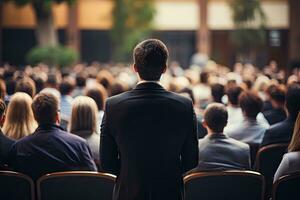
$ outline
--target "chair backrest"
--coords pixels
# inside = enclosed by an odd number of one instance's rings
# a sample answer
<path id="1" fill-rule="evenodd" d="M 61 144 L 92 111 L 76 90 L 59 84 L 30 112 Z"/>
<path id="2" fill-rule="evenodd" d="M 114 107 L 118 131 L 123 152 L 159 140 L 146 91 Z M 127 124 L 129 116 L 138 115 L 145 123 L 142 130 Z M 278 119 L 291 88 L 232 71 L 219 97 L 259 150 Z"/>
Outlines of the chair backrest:
<path id="1" fill-rule="evenodd" d="M 65 200 L 69 199 L 72 200 L 111 200 L 112 198 L 113 190 L 115 182 L 115 176 L 108 174 L 93 172 L 72 171 L 70 172 L 60 172 L 48 174 L 41 177 L 37 182 L 37 192 L 38 200 Z"/>
<path id="2" fill-rule="evenodd" d="M 32 180 L 32 179 L 27 176 L 20 173 L 9 171 L 0 171 L 0 199 L 11 200 L 34 200 L 35 195 L 34 190 L 34 184 Z"/>
<path id="3" fill-rule="evenodd" d="M 280 144 L 274 144 L 268 145 L 259 149 L 256 159 L 255 164 L 256 171 L 260 172 L 265 178 L 266 182 L 266 193 L 269 194 L 271 193 L 271 189 L 272 187 L 274 174 L 275 174 L 278 167 L 281 162 L 283 155 L 287 152 L 288 144 L 286 143 L 282 143 Z"/>
<path id="4" fill-rule="evenodd" d="M 240 200 L 262 200 L 264 195 L 264 179 L 262 175 L 256 172 L 248 171 L 225 171 L 221 172 L 203 172 L 191 174 L 184 177 L 185 191 L 185 200 L 195 200 L 199 199 L 204 200 L 217 200 L 221 199 Z"/>
<path id="5" fill-rule="evenodd" d="M 259 150 L 260 144 L 256 143 L 248 143 L 248 144 L 250 148 L 250 152 L 251 164 L 252 169 L 254 166 L 255 161 L 258 150 Z"/>
<path id="6" fill-rule="evenodd" d="M 273 188 L 273 196 L 272 200 L 279 200 L 294 199 L 298 199 L 299 197 L 300 176 L 300 172 L 296 173 L 284 176 L 280 178 L 274 183 Z"/>

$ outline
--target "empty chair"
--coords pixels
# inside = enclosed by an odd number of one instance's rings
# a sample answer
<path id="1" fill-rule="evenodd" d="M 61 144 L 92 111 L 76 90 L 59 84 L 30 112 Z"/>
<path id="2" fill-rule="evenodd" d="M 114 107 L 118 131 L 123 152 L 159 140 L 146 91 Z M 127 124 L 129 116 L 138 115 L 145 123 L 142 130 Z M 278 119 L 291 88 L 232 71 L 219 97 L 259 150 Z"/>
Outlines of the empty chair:
<path id="1" fill-rule="evenodd" d="M 7 200 L 34 200 L 34 184 L 32 180 L 27 176 L 20 173 L 9 171 L 0 171 L 0 199 Z"/>
<path id="2" fill-rule="evenodd" d="M 293 199 L 297 199 L 299 198 L 299 194 L 300 176 L 300 172 L 284 176 L 279 179 L 274 183 L 273 188 L 273 196 L 272 200 L 280 200 Z"/>
<path id="3" fill-rule="evenodd" d="M 256 172 L 248 171 L 225 171 L 221 172 L 204 172 L 196 173 L 189 175 L 184 178 L 185 190 L 185 200 L 218 200 L 222 199 L 235 200 L 262 200 L 264 193 L 264 179 L 262 175 Z"/>
<path id="4" fill-rule="evenodd" d="M 108 174 L 93 172 L 76 172 L 59 172 L 45 175 L 40 178 L 37 182 L 37 195 L 39 200 L 68 200 L 66 199 L 75 200 L 111 200 L 115 181 L 115 176 Z"/>
<path id="5" fill-rule="evenodd" d="M 257 171 L 261 173 L 265 178 L 266 182 L 266 195 L 270 195 L 273 182 L 273 179 L 277 169 L 282 160 L 283 156 L 287 151 L 288 144 L 287 143 L 283 143 L 281 144 L 274 144 L 268 145 L 263 147 L 258 151 L 255 163 L 255 167 Z"/>

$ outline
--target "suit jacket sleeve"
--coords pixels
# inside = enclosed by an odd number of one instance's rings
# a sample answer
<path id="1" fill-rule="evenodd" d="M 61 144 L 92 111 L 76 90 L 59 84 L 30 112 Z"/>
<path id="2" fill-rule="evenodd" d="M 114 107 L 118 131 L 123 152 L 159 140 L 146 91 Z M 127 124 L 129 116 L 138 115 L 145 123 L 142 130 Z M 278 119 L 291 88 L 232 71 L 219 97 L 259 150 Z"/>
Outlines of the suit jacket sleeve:
<path id="1" fill-rule="evenodd" d="M 112 133 L 109 120 L 109 101 L 107 101 L 106 104 L 105 114 L 104 114 L 101 125 L 101 129 L 100 150 L 100 164 L 103 170 L 113 174 L 117 175 L 119 174 L 120 166 L 119 156 L 118 149 L 116 142 L 112 134 Z"/>
<path id="2" fill-rule="evenodd" d="M 270 142 L 272 139 L 272 137 L 268 128 L 265 132 L 262 142 L 260 146 L 265 146 L 269 144 L 270 144 Z"/>
<path id="3" fill-rule="evenodd" d="M 84 170 L 93 171 L 97 171 L 97 168 L 93 158 L 92 155 L 91 151 L 89 147 L 86 143 L 83 143 L 82 146 L 82 166 Z"/>
<path id="4" fill-rule="evenodd" d="M 184 173 L 191 169 L 192 169 L 197 166 L 199 157 L 198 155 L 199 153 L 198 145 L 197 132 L 197 120 L 193 107 L 192 103 L 191 102 L 190 109 L 191 111 L 188 130 L 183 147 L 181 154 L 182 168 L 182 173 Z"/>

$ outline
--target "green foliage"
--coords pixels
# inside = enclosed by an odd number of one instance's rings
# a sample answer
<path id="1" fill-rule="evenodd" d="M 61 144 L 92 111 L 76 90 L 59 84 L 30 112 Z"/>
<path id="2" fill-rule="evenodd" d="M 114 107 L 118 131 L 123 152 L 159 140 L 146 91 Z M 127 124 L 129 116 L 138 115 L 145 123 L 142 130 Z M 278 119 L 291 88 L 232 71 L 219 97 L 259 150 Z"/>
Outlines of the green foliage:
<path id="1" fill-rule="evenodd" d="M 233 43 L 236 47 L 239 52 L 247 57 L 246 54 L 250 54 L 257 49 L 265 45 L 266 39 L 265 25 L 266 23 L 266 17 L 261 6 L 261 0 L 229 0 L 229 4 L 232 11 L 232 18 L 234 22 L 235 29 L 233 30 L 231 35 L 231 39 Z"/>
<path id="2" fill-rule="evenodd" d="M 113 25 L 111 35 L 114 45 L 113 59 L 116 61 L 129 61 L 130 57 L 133 47 L 140 41 L 147 37 L 151 33 L 152 27 L 152 21 L 154 17 L 155 13 L 154 3 L 153 0 L 114 0 L 115 5 L 113 11 Z"/>
<path id="3" fill-rule="evenodd" d="M 78 60 L 78 54 L 73 50 L 72 49 L 61 46 L 58 46 L 54 47 L 36 47 L 30 50 L 30 51 L 27 55 L 27 62 L 32 65 L 35 65 L 39 63 L 43 63 L 49 65 L 49 66 L 64 67 L 69 66 L 73 64 Z"/>

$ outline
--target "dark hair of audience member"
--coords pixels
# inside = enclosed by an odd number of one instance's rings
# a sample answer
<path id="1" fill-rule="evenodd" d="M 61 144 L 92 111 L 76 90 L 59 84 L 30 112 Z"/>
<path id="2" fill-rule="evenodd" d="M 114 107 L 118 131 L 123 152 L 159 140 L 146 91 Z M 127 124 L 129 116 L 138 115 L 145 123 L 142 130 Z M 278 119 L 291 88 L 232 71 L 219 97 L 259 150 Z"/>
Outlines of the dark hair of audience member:
<path id="1" fill-rule="evenodd" d="M 62 96 L 63 95 L 70 95 L 74 88 L 74 85 L 68 80 L 64 80 L 60 83 L 59 88 L 59 90 Z"/>
<path id="2" fill-rule="evenodd" d="M 39 125 L 46 124 L 52 124 L 56 123 L 56 119 L 59 106 L 58 104 L 59 104 L 57 97 L 56 98 L 53 94 L 47 93 L 38 93 L 33 100 L 32 107 L 33 113 L 35 118 Z"/>
<path id="3" fill-rule="evenodd" d="M 238 106 L 238 102 L 239 96 L 242 92 L 243 90 L 241 87 L 237 86 L 233 86 L 229 87 L 226 91 L 226 95 L 227 93 L 229 103 L 233 106 Z"/>
<path id="4" fill-rule="evenodd" d="M 104 110 L 104 104 L 106 99 L 108 95 L 105 89 L 102 85 L 98 84 L 97 85 L 87 89 L 86 94 L 86 96 L 91 97 L 96 103 L 98 110 L 98 111 L 103 110 Z"/>
<path id="5" fill-rule="evenodd" d="M 204 112 L 204 121 L 207 126 L 215 133 L 222 133 L 224 128 L 227 124 L 228 117 L 228 113 L 226 108 L 223 104 L 217 103 L 212 103 L 208 105 Z"/>
<path id="6" fill-rule="evenodd" d="M 290 143 L 288 149 L 289 152 L 300 151 L 300 113 L 299 111 L 297 119 L 295 123 L 293 135 Z"/>
<path id="7" fill-rule="evenodd" d="M 283 106 L 285 102 L 285 98 L 286 92 L 284 87 L 279 85 L 277 85 L 273 84 L 269 86 L 266 90 L 267 95 L 269 96 L 271 101 L 274 101 L 279 105 Z"/>
<path id="8" fill-rule="evenodd" d="M 35 96 L 36 92 L 36 88 L 35 83 L 32 79 L 28 77 L 25 77 L 21 79 L 22 80 L 17 81 L 16 85 L 15 92 L 23 92 L 27 94 L 33 98 Z"/>
<path id="9" fill-rule="evenodd" d="M 6 95 L 6 85 L 4 80 L 2 79 L 0 79 L 0 98 L 4 100 L 4 99 Z"/>
<path id="10" fill-rule="evenodd" d="M 244 80 L 243 82 L 246 87 L 247 90 L 251 90 L 253 86 L 253 82 L 250 80 Z"/>
<path id="11" fill-rule="evenodd" d="M 87 74 L 83 72 L 81 72 L 77 74 L 76 77 L 76 86 L 82 88 L 86 86 Z"/>
<path id="12" fill-rule="evenodd" d="M 195 103 L 195 99 L 194 95 L 193 90 L 187 87 L 184 88 L 178 91 L 179 94 L 187 94 L 190 99 L 191 99 L 193 103 Z"/>
<path id="13" fill-rule="evenodd" d="M 255 93 L 250 91 L 245 91 L 241 93 L 239 97 L 239 104 L 245 116 L 251 119 L 256 119 L 257 115 L 262 111 L 263 106 L 263 102 L 261 98 Z"/>
<path id="14" fill-rule="evenodd" d="M 296 83 L 295 83 L 293 84 L 292 84 L 288 87 L 286 95 L 286 107 L 290 116 L 295 119 L 297 116 L 300 110 L 300 84 Z"/>
<path id="15" fill-rule="evenodd" d="M 38 93 L 45 88 L 45 81 L 40 77 L 36 77 L 32 80 L 34 80 L 36 87 L 36 93 Z"/>
<path id="16" fill-rule="evenodd" d="M 98 83 L 102 85 L 107 91 L 110 96 L 111 91 L 111 87 L 114 82 L 114 78 L 112 74 L 107 70 L 103 69 L 98 72 L 97 77 L 96 79 Z"/>
<path id="17" fill-rule="evenodd" d="M 6 109 L 6 105 L 4 101 L 2 100 L 4 99 L 0 99 L 0 116 L 1 120 L 4 114 Z"/>
<path id="18" fill-rule="evenodd" d="M 225 88 L 222 84 L 216 83 L 217 84 L 213 84 L 211 87 L 211 94 L 213 98 L 213 101 L 218 103 L 222 103 L 222 97 L 224 96 L 225 92 Z"/>
<path id="19" fill-rule="evenodd" d="M 110 96 L 114 96 L 122 93 L 126 91 L 127 91 L 128 86 L 124 83 L 120 81 L 116 81 L 112 84 L 111 88 L 111 92 Z"/>
<path id="20" fill-rule="evenodd" d="M 162 73 L 166 70 L 169 53 L 167 48 L 164 43 L 159 40 L 155 39 L 148 39 L 138 44 L 135 48 L 133 54 L 134 64 L 137 71 L 141 79 L 151 81 L 158 81 L 160 78 Z"/>
<path id="21" fill-rule="evenodd" d="M 208 84 L 209 80 L 209 73 L 207 71 L 204 71 L 200 72 L 200 83 L 204 84 Z"/>
<path id="22" fill-rule="evenodd" d="M 58 79 L 56 74 L 48 74 L 48 77 L 46 83 L 47 87 L 53 88 L 57 88 L 58 86 Z"/>
<path id="23" fill-rule="evenodd" d="M 5 81 L 6 87 L 6 91 L 8 95 L 13 95 L 15 92 L 16 84 L 15 80 L 11 79 L 9 79 Z"/>

